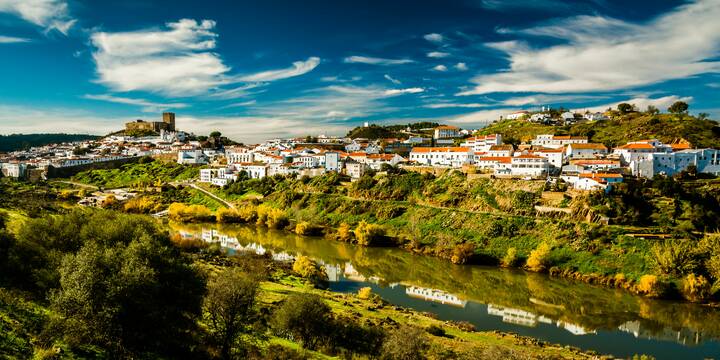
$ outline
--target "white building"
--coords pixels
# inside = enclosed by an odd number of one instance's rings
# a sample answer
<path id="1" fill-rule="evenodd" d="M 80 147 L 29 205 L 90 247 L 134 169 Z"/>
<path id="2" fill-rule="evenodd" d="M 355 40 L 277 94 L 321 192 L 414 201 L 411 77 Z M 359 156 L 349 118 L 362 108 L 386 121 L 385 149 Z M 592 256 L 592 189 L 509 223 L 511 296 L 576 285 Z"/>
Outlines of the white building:
<path id="1" fill-rule="evenodd" d="M 552 119 L 550 115 L 546 113 L 538 113 L 532 115 L 529 120 L 532 122 L 537 123 L 547 123 L 551 121 Z"/>
<path id="2" fill-rule="evenodd" d="M 569 159 L 592 159 L 600 157 L 607 155 L 608 151 L 607 147 L 605 145 L 597 143 L 578 143 L 576 144 L 571 144 L 567 145 L 566 150 L 566 157 Z"/>
<path id="3" fill-rule="evenodd" d="M 686 169 L 688 166 L 693 165 L 697 168 L 697 173 L 706 173 L 716 175 L 720 175 L 720 150 L 712 149 L 692 149 L 669 153 L 651 153 L 645 158 L 638 160 L 634 175 L 641 177 L 651 178 L 659 174 L 668 176 L 672 176 Z"/>
<path id="4" fill-rule="evenodd" d="M 474 153 L 471 148 L 463 147 L 414 147 L 410 153 L 409 160 L 420 163 L 424 165 L 439 166 L 462 167 L 463 165 L 472 163 L 474 158 Z"/>
<path id="5" fill-rule="evenodd" d="M 468 138 L 459 146 L 472 148 L 474 152 L 488 152 L 492 146 L 502 145 L 502 134 L 490 134 L 492 135 L 481 136 L 477 136 Z"/>
<path id="6" fill-rule="evenodd" d="M 581 173 L 575 176 L 562 176 L 561 178 L 576 189 L 589 191 L 598 190 L 602 190 L 609 191 L 614 184 L 623 183 L 623 177 L 621 174 L 611 173 Z"/>
<path id="7" fill-rule="evenodd" d="M 202 150 L 197 149 L 195 150 L 182 150 L 178 151 L 178 156 L 177 163 L 182 164 L 192 165 L 203 164 L 208 164 L 208 159 L 205 155 Z"/>
<path id="8" fill-rule="evenodd" d="M 450 139 L 460 137 L 459 130 L 461 130 L 457 127 L 449 125 L 442 125 L 434 128 L 434 139 Z"/>
<path id="9" fill-rule="evenodd" d="M 501 145 L 496 145 L 490 146 L 486 153 L 487 156 L 496 157 L 508 157 L 514 155 L 514 148 L 512 144 L 505 144 Z"/>
<path id="10" fill-rule="evenodd" d="M 540 156 L 528 154 L 511 157 L 511 175 L 516 176 L 542 177 L 548 175 L 550 167 L 548 160 L 545 158 Z"/>
<path id="11" fill-rule="evenodd" d="M 599 121 L 610 120 L 607 116 L 600 112 L 591 113 L 587 112 L 583 117 L 588 120 L 591 121 Z"/>
<path id="12" fill-rule="evenodd" d="M 560 148 L 556 149 L 550 148 L 540 148 L 535 150 L 530 151 L 530 153 L 541 157 L 546 158 L 551 166 L 557 169 L 561 168 L 564 162 L 564 150 Z"/>
<path id="13" fill-rule="evenodd" d="M 560 148 L 572 144 L 576 144 L 587 143 L 588 141 L 587 137 L 563 135 L 564 136 L 548 134 L 543 135 L 537 135 L 535 139 L 531 141 L 531 145 L 535 146 L 551 148 Z"/>
<path id="14" fill-rule="evenodd" d="M 345 170 L 347 175 L 354 179 L 360 178 L 365 172 L 367 168 L 367 165 L 353 160 L 350 160 L 345 162 Z"/>
<path id="15" fill-rule="evenodd" d="M 337 152 L 327 152 L 324 154 L 325 160 L 325 167 L 326 171 L 333 171 L 338 172 L 342 169 L 342 165 L 340 161 L 340 154 Z"/>
<path id="16" fill-rule="evenodd" d="M 505 119 L 512 120 L 522 119 L 524 117 L 529 115 L 529 112 L 527 111 L 519 111 L 507 115 L 506 114 Z"/>
<path id="17" fill-rule="evenodd" d="M 248 150 L 244 148 L 228 148 L 225 152 L 228 164 L 241 163 L 252 163 L 255 161 L 254 152 Z"/>

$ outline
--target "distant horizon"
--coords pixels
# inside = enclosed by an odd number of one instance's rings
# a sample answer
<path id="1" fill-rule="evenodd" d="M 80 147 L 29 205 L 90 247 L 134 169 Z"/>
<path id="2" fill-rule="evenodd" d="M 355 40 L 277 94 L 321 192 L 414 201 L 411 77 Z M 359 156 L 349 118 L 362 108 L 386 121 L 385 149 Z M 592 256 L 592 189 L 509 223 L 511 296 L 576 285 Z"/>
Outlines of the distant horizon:
<path id="1" fill-rule="evenodd" d="M 706 113 L 720 119 L 720 61 L 720 2 L 711 0 L 653 2 L 525 0 L 460 0 L 441 3 L 411 0 L 355 2 L 269 0 L 261 3 L 243 4 L 222 0 L 203 3 L 181 0 L 168 7 L 159 1 L 92 2 L 85 0 L 28 0 L 12 2 L 0 1 L 0 78 L 0 133 L 82 133 L 104 135 L 139 117 L 154 122 L 162 111 L 176 111 L 178 127 L 194 133 L 206 133 L 216 129 L 247 142 L 309 134 L 338 135 L 365 122 L 382 124 L 430 121 L 474 128 L 510 112 L 550 106 L 572 109 L 603 109 L 628 101 L 643 110 L 651 105 L 663 110 L 676 101 L 688 102 L 692 113 Z"/>

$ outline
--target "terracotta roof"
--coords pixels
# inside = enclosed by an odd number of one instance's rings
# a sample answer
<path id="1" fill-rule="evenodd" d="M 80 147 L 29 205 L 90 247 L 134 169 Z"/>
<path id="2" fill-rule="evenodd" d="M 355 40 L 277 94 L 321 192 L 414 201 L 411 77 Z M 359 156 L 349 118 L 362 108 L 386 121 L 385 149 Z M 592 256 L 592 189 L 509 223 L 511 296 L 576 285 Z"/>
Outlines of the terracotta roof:
<path id="1" fill-rule="evenodd" d="M 512 159 L 511 157 L 497 157 L 487 156 L 485 157 L 481 157 L 475 160 L 480 161 L 486 161 L 495 162 L 506 163 L 510 163 Z"/>
<path id="2" fill-rule="evenodd" d="M 570 144 L 567 146 L 571 146 L 575 149 L 592 149 L 603 150 L 607 150 L 607 148 L 605 145 L 597 143 L 585 143 L 583 144 Z"/>
<path id="3" fill-rule="evenodd" d="M 555 135 L 551 138 L 554 140 L 587 140 L 587 137 L 581 136 L 560 135 L 559 135 Z"/>
<path id="4" fill-rule="evenodd" d="M 496 151 L 513 150 L 513 145 L 509 144 L 504 144 L 500 145 L 494 145 L 490 147 L 490 151 Z"/>
<path id="5" fill-rule="evenodd" d="M 620 174 L 614 173 L 581 173 L 579 176 L 583 178 L 596 178 L 600 179 L 613 178 L 622 178 L 624 177 Z"/>
<path id="6" fill-rule="evenodd" d="M 674 151 L 681 150 L 691 149 L 692 147 L 692 145 L 688 143 L 675 143 L 677 144 L 672 144 L 670 145 L 671 147 Z"/>
<path id="7" fill-rule="evenodd" d="M 543 157 L 535 155 L 529 154 L 521 154 L 523 155 L 516 156 L 513 158 L 528 159 L 544 159 Z"/>
<path id="8" fill-rule="evenodd" d="M 543 148 L 541 149 L 531 150 L 531 152 L 536 153 L 561 153 L 565 151 L 561 148 L 555 149 L 547 148 Z"/>
<path id="9" fill-rule="evenodd" d="M 470 149 L 466 147 L 415 147 L 410 151 L 413 152 L 419 153 L 438 152 L 460 152 L 467 153 Z"/>
<path id="10" fill-rule="evenodd" d="M 602 165 L 604 164 L 611 165 L 620 164 L 619 160 L 610 160 L 598 159 L 596 160 L 582 160 L 570 161 L 574 164 L 579 165 Z"/>
<path id="11" fill-rule="evenodd" d="M 370 154 L 366 156 L 370 159 L 387 160 L 391 160 L 394 158 L 394 154 Z"/>
<path id="12" fill-rule="evenodd" d="M 459 128 L 455 126 L 449 125 L 442 125 L 435 128 L 437 130 L 459 130 Z"/>
<path id="13" fill-rule="evenodd" d="M 651 145 L 647 143 L 631 143 L 633 144 L 629 144 L 623 145 L 618 147 L 618 149 L 653 149 L 655 148 Z"/>
<path id="14" fill-rule="evenodd" d="M 351 152 L 353 153 L 349 153 L 348 156 L 353 157 L 366 157 L 368 154 L 365 152 Z"/>

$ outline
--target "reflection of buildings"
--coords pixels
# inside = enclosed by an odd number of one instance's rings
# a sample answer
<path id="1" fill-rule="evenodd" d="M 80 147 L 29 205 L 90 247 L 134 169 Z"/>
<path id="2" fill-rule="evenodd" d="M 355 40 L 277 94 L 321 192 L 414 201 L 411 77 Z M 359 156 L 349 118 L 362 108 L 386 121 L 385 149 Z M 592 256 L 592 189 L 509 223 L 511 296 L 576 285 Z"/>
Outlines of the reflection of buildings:
<path id="1" fill-rule="evenodd" d="M 437 302 L 443 304 L 465 307 L 468 301 L 459 299 L 458 297 L 449 293 L 439 290 L 412 286 L 408 286 L 405 290 L 406 294 L 411 297 L 423 299 L 423 300 Z"/>
<path id="2" fill-rule="evenodd" d="M 632 334 L 637 338 L 642 338 L 666 341 L 671 341 L 686 345 L 697 345 L 702 343 L 702 333 L 685 328 L 679 330 L 675 330 L 669 327 L 663 327 L 662 331 L 657 331 L 649 329 L 644 329 L 639 321 L 628 321 L 618 327 L 619 330 Z"/>
<path id="3" fill-rule="evenodd" d="M 241 245 L 236 237 L 232 237 L 219 232 L 213 229 L 202 229 L 201 236 L 202 240 L 209 243 L 219 243 L 221 247 L 243 252 L 251 252 L 260 255 L 264 255 L 267 251 L 261 244 L 251 243 L 246 246 Z"/>
<path id="4" fill-rule="evenodd" d="M 500 316 L 503 322 L 530 327 L 534 327 L 538 325 L 538 323 L 553 324 L 553 320 L 544 316 L 535 314 L 524 310 L 504 307 L 492 304 L 487 304 L 487 310 L 489 315 Z M 574 335 L 579 335 L 594 334 L 595 330 L 590 330 L 578 325 L 559 320 L 555 324 L 560 328 L 562 328 Z"/>
<path id="5" fill-rule="evenodd" d="M 535 327 L 540 322 L 548 324 L 552 324 L 552 320 L 543 316 L 540 316 L 533 313 L 518 309 L 511 308 L 507 308 L 492 304 L 487 304 L 487 311 L 489 315 L 500 316 L 503 322 L 530 327 Z"/>
<path id="6" fill-rule="evenodd" d="M 324 268 L 326 273 L 328 277 L 328 281 L 333 282 L 339 282 L 341 279 L 342 275 L 342 270 L 340 265 L 336 264 L 324 264 Z"/>
<path id="7" fill-rule="evenodd" d="M 352 281 L 361 282 L 366 282 L 379 283 L 381 279 L 377 276 L 373 276 L 367 277 L 359 273 L 354 267 L 351 262 L 346 262 L 344 268 L 343 274 L 345 278 Z"/>

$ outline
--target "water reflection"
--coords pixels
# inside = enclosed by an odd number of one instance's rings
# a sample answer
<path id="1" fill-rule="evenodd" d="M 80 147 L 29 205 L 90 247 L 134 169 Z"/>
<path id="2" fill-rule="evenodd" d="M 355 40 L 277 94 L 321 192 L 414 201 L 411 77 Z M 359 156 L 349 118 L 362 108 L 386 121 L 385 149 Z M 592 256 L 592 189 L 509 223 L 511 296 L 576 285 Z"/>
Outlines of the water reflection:
<path id="1" fill-rule="evenodd" d="M 691 304 L 640 298 L 623 291 L 558 279 L 551 279 L 543 275 L 478 266 L 457 266 L 438 259 L 418 256 L 396 249 L 362 248 L 349 244 L 293 235 L 288 233 L 244 226 L 193 225 L 171 224 L 172 229 L 183 236 L 216 243 L 234 252 L 272 253 L 277 261 L 291 261 L 298 255 L 310 256 L 324 266 L 331 282 L 330 290 L 342 292 L 354 292 L 366 285 L 391 303 L 437 314 L 441 319 L 472 322 L 479 330 L 510 331 L 544 340 L 626 357 L 638 353 L 650 354 L 659 359 L 720 358 L 720 313 L 717 309 Z"/>

